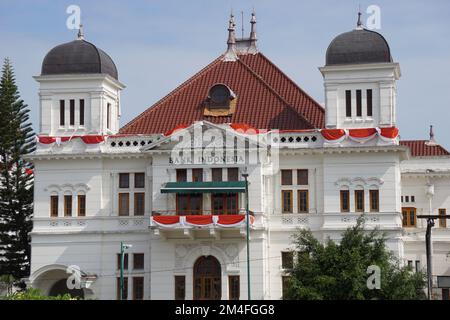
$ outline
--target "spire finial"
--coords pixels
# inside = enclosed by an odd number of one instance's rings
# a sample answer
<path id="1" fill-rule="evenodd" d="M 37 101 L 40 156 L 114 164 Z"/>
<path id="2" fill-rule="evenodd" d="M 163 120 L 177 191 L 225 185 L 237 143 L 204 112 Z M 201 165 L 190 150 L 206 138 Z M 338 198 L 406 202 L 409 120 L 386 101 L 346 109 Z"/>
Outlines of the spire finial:
<path id="1" fill-rule="evenodd" d="M 224 61 L 233 61 L 237 60 L 236 46 L 235 27 L 234 16 L 231 10 L 228 28 L 228 38 L 227 43 L 228 47 L 226 52 L 224 56 Z"/>
<path id="2" fill-rule="evenodd" d="M 84 33 L 83 26 L 81 23 L 79 26 L 78 34 L 77 36 L 78 40 L 84 40 Z"/>
<path id="3" fill-rule="evenodd" d="M 257 40 L 256 35 L 256 15 L 254 10 L 253 9 L 251 16 L 251 21 L 250 19 L 251 26 L 250 39 L 254 41 L 256 41 Z"/>
<path id="4" fill-rule="evenodd" d="M 228 45 L 236 43 L 235 42 L 235 27 L 234 16 L 232 12 L 231 12 L 229 21 L 228 32 L 229 32 L 228 39 L 227 43 Z"/>
<path id="5" fill-rule="evenodd" d="M 244 36 L 244 11 L 241 11 L 241 37 L 243 40 Z"/>
<path id="6" fill-rule="evenodd" d="M 433 129 L 433 125 L 430 125 L 429 136 L 429 141 L 426 142 L 427 145 L 431 145 L 432 146 L 437 144 L 435 139 Z"/>
<path id="7" fill-rule="evenodd" d="M 362 14 L 361 11 L 360 6 L 358 12 L 357 28 L 362 28 L 363 26 L 361 19 Z"/>

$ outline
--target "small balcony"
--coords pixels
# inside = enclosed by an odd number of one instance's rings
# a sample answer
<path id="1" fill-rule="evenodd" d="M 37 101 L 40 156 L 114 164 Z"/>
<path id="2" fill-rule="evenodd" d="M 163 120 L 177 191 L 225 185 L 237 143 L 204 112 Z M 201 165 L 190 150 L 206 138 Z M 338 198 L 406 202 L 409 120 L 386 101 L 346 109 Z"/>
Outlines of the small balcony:
<path id="1" fill-rule="evenodd" d="M 150 219 L 150 228 L 155 235 L 168 239 L 208 239 L 212 238 L 216 239 L 227 238 L 246 238 L 246 233 L 247 221 L 245 211 L 240 210 L 235 213 L 225 213 L 205 210 L 199 211 L 174 211 L 154 210 Z M 249 218 L 250 230 L 254 230 L 263 224 L 263 213 L 250 212 Z"/>

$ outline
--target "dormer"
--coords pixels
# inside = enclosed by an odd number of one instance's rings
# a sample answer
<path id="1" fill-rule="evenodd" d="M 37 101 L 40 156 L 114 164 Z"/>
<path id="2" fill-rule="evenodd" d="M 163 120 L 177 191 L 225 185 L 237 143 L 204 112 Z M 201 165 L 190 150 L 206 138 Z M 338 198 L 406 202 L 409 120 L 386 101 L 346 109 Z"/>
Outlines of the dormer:
<path id="1" fill-rule="evenodd" d="M 220 83 L 214 85 L 209 89 L 207 98 L 205 103 L 204 116 L 226 116 L 230 115 L 234 113 L 236 109 L 237 96 L 227 85 Z"/>

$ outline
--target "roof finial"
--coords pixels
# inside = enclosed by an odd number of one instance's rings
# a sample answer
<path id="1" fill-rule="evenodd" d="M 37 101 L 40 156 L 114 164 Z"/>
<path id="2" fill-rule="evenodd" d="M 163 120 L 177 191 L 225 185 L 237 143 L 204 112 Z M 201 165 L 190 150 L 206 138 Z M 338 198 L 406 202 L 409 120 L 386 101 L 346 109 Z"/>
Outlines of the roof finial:
<path id="1" fill-rule="evenodd" d="M 244 11 L 241 11 L 241 37 L 243 40 L 244 36 L 244 21 L 243 23 L 244 19 Z"/>
<path id="2" fill-rule="evenodd" d="M 227 43 L 228 47 L 224 57 L 225 62 L 226 61 L 233 61 L 237 60 L 237 55 L 235 46 L 236 42 L 235 31 L 235 27 L 234 16 L 232 12 L 231 12 L 229 21 L 228 30 L 228 38 Z"/>
<path id="3" fill-rule="evenodd" d="M 81 23 L 79 26 L 78 34 L 77 38 L 79 39 L 77 40 L 84 40 L 84 33 L 83 26 Z"/>
<path id="4" fill-rule="evenodd" d="M 257 39 L 256 34 L 256 17 L 254 9 L 253 10 L 251 15 L 251 19 L 250 21 L 251 25 L 250 38 L 250 45 L 248 49 L 247 53 L 251 54 L 255 54 L 259 52 L 258 51 L 256 44 Z"/>
<path id="5" fill-rule="evenodd" d="M 362 15 L 361 10 L 361 5 L 359 5 L 358 13 L 357 28 L 357 29 L 361 29 L 363 28 L 363 24 L 361 18 Z"/>
<path id="6" fill-rule="evenodd" d="M 429 136 L 429 141 L 426 142 L 427 145 L 435 145 L 437 144 L 435 139 L 433 129 L 433 125 L 430 125 Z"/>
<path id="7" fill-rule="evenodd" d="M 251 21 L 250 19 L 251 27 L 250 38 L 252 41 L 256 41 L 257 40 L 256 35 L 256 17 L 255 12 L 253 9 L 251 16 Z"/>
<path id="8" fill-rule="evenodd" d="M 231 12 L 229 21 L 228 32 L 228 40 L 227 42 L 228 46 L 235 44 L 236 40 L 235 35 L 235 27 L 234 16 L 232 12 Z"/>

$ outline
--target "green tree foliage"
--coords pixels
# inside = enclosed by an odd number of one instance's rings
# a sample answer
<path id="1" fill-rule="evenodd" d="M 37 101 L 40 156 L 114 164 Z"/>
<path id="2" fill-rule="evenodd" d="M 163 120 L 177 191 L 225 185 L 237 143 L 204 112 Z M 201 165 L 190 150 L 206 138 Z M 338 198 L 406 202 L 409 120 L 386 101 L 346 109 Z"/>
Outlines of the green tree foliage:
<path id="1" fill-rule="evenodd" d="M 12 66 L 8 59 L 5 59 L 0 82 L 0 275 L 10 275 L 16 279 L 20 279 L 29 275 L 30 255 L 30 244 L 29 233 L 32 227 L 31 217 L 33 208 L 33 178 L 31 165 L 24 160 L 23 156 L 33 151 L 35 147 L 35 140 L 29 117 L 29 110 L 19 94 Z"/>
<path id="2" fill-rule="evenodd" d="M 6 300 L 78 300 L 75 298 L 71 297 L 71 295 L 69 294 L 60 295 L 56 296 L 48 296 L 42 295 L 42 293 L 37 289 L 33 288 L 29 288 L 29 289 L 22 291 L 14 293 L 4 298 Z"/>
<path id="3" fill-rule="evenodd" d="M 413 272 L 411 268 L 406 266 L 401 266 L 400 261 L 387 249 L 385 236 L 377 230 L 369 231 L 364 231 L 364 218 L 361 217 L 355 226 L 346 230 L 340 243 L 328 239 L 325 244 L 319 242 L 309 230 L 300 230 L 294 236 L 294 242 L 297 252 L 293 269 L 288 272 L 288 286 L 284 299 L 327 300 L 338 300 L 391 299 L 395 300 L 404 299 L 424 299 L 425 274 L 421 272 Z M 380 289 L 368 289 L 367 280 L 373 273 L 367 273 L 368 267 L 373 265 L 378 266 L 381 272 L 380 283 Z"/>

